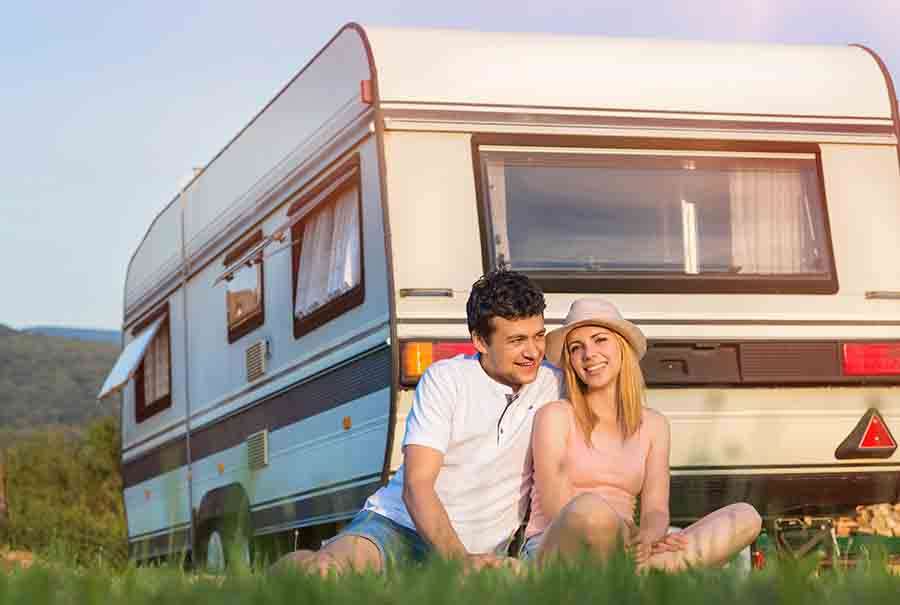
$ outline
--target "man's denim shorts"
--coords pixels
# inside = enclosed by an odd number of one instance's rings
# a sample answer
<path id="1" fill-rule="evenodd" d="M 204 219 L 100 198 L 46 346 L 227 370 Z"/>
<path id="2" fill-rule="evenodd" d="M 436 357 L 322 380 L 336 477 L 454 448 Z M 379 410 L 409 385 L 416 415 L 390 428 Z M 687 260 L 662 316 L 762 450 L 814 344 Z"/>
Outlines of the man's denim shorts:
<path id="1" fill-rule="evenodd" d="M 518 556 L 519 559 L 525 562 L 537 562 L 538 551 L 543 541 L 544 535 L 544 531 L 526 538 L 519 551 Z"/>
<path id="2" fill-rule="evenodd" d="M 416 563 L 425 561 L 432 551 L 431 546 L 422 539 L 417 532 L 373 511 L 361 510 L 336 536 L 322 543 L 323 548 L 332 542 L 344 536 L 358 536 L 369 540 L 378 548 L 384 569 L 401 562 L 410 563 Z"/>
<path id="3" fill-rule="evenodd" d="M 369 540 L 378 548 L 383 564 L 383 570 L 399 563 L 422 563 L 434 552 L 432 548 L 417 532 L 373 511 L 362 510 L 335 536 L 321 543 L 323 548 L 343 536 L 358 536 Z M 504 542 L 496 547 L 493 553 L 499 556 L 506 556 L 513 536 Z"/>

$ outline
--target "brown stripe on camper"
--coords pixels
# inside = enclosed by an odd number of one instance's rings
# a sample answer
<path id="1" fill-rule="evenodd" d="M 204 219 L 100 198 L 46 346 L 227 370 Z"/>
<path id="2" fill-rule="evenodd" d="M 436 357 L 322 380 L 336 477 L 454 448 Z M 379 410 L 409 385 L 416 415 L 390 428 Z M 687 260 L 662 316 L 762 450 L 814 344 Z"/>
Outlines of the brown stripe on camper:
<path id="1" fill-rule="evenodd" d="M 333 516 L 345 514 L 349 517 L 355 515 L 362 507 L 366 499 L 382 485 L 380 479 L 368 483 L 341 490 L 284 503 L 255 511 L 251 513 L 253 527 L 259 530 L 270 527 L 284 526 L 296 522 L 314 517 Z"/>
<path id="2" fill-rule="evenodd" d="M 780 472 L 769 474 L 729 474 L 724 468 L 721 474 L 673 475 L 671 479 L 670 513 L 673 523 L 680 525 L 694 520 L 728 504 L 736 502 L 751 503 L 765 519 L 788 514 L 812 514 L 834 512 L 846 512 L 861 503 L 895 501 L 900 491 L 900 474 L 896 470 L 874 471 L 858 471 L 818 472 L 798 474 L 783 472 L 793 466 L 785 465 Z"/>
<path id="3" fill-rule="evenodd" d="M 180 436 L 128 461 L 123 461 L 121 470 L 124 488 L 138 484 L 146 480 L 187 465 L 187 450 L 185 434 Z"/>
<path id="4" fill-rule="evenodd" d="M 316 415 L 369 394 L 389 387 L 391 382 L 391 353 L 389 348 L 383 347 L 336 368 L 330 369 L 231 415 L 191 432 L 191 458 L 196 461 L 241 444 L 249 434 L 265 429 L 273 431 Z M 182 436 L 122 464 L 124 486 L 129 487 L 183 466 L 187 463 L 185 438 Z"/>

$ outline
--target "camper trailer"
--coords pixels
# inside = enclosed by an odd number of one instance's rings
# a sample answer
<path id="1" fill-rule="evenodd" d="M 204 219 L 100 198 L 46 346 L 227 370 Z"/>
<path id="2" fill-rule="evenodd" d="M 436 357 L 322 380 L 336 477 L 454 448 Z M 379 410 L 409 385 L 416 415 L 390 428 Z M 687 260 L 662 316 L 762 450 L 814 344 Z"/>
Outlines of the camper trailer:
<path id="1" fill-rule="evenodd" d="M 190 551 L 195 560 L 220 560 L 229 538 L 246 545 L 287 538 L 290 546 L 315 546 L 345 522 L 402 463 L 401 442 L 417 379 L 433 360 L 470 351 L 465 309 L 469 286 L 484 272 L 501 265 L 529 274 L 546 291 L 548 328 L 560 324 L 574 298 L 594 293 L 612 299 L 648 336 L 648 403 L 671 419 L 672 518 L 682 524 L 732 501 L 751 501 L 767 520 L 790 514 L 828 514 L 898 498 L 900 462 L 893 431 L 900 431 L 900 181 L 900 120 L 891 79 L 880 59 L 868 48 L 732 44 L 442 30 L 369 28 L 350 23 L 342 29 L 158 215 L 129 263 L 124 296 L 124 350 L 100 395 L 122 391 L 122 468 L 131 555 L 137 560 Z"/>

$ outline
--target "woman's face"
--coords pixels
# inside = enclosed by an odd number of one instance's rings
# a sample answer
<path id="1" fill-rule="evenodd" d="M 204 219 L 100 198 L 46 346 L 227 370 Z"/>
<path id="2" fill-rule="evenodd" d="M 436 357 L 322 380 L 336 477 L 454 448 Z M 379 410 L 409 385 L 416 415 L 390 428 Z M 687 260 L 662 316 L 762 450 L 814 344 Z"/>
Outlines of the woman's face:
<path id="1" fill-rule="evenodd" d="M 613 332 L 604 327 L 594 326 L 583 326 L 573 330 L 567 335 L 566 346 L 572 366 L 576 374 L 588 389 L 602 389 L 614 384 L 621 370 L 622 362 L 622 353 L 618 341 L 615 337 Z"/>

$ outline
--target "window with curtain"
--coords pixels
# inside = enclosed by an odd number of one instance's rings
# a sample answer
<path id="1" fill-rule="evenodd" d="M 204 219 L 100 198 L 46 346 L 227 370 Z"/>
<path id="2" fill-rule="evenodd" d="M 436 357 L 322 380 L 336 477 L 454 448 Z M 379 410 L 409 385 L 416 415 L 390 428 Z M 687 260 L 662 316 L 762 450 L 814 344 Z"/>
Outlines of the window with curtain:
<path id="1" fill-rule="evenodd" d="M 147 347 L 145 355 L 135 374 L 135 414 L 137 422 L 141 422 L 167 408 L 171 406 L 171 363 L 170 324 L 167 311 L 157 332 Z"/>
<path id="2" fill-rule="evenodd" d="M 363 298 L 363 288 L 360 190 L 357 172 L 337 171 L 343 175 L 336 187 L 311 200 L 305 214 L 292 228 L 294 255 L 294 305 L 295 337 L 304 334 L 361 303 Z"/>
<path id="3" fill-rule="evenodd" d="M 599 291 L 598 278 L 619 291 L 655 291 L 828 292 L 836 288 L 817 153 L 673 149 L 607 149 L 481 146 L 480 154 L 485 212 L 493 263 L 526 272 L 552 291 Z"/>
<path id="4" fill-rule="evenodd" d="M 226 281 L 226 308 L 228 331 L 228 342 L 232 343 L 261 326 L 265 323 L 263 256 L 261 252 L 252 258 L 246 258 L 253 248 L 263 241 L 262 230 L 257 230 L 234 247 L 225 257 L 224 264 L 229 270 L 233 269 Z"/>

